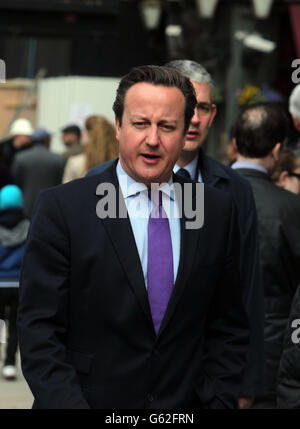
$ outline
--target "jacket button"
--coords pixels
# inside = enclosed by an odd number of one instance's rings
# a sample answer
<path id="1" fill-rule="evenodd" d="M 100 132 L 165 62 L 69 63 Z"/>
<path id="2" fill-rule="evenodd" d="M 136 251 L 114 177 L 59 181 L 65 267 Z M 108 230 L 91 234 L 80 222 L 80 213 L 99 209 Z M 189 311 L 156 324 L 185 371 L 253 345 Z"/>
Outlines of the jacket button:
<path id="1" fill-rule="evenodd" d="M 150 392 L 148 395 L 147 393 L 147 398 L 148 402 L 153 402 L 154 398 L 152 394 Z"/>

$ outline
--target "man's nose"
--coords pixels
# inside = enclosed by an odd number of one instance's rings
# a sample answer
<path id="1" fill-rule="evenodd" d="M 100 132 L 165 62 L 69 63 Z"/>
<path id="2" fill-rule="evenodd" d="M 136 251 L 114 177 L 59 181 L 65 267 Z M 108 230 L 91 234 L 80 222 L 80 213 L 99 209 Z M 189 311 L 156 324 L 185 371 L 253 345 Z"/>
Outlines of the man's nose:
<path id="1" fill-rule="evenodd" d="M 191 119 L 191 123 L 195 125 L 195 124 L 199 124 L 200 122 L 200 117 L 199 112 L 197 108 L 197 106 L 194 110 L 194 113 Z"/>
<path id="2" fill-rule="evenodd" d="M 146 141 L 148 145 L 153 146 L 154 146 L 158 145 L 159 141 L 158 128 L 154 126 L 153 127 L 149 127 L 149 128 L 147 131 Z"/>

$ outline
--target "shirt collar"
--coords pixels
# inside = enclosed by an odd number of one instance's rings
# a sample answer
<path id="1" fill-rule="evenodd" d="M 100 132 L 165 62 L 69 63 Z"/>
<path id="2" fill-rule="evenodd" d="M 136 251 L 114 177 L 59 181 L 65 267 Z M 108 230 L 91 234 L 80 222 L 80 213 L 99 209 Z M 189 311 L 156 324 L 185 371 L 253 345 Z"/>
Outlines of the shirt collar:
<path id="1" fill-rule="evenodd" d="M 236 161 L 236 162 L 232 164 L 231 168 L 234 169 L 252 169 L 260 171 L 264 173 L 268 174 L 267 169 L 261 165 L 257 163 L 249 161 Z"/>
<path id="2" fill-rule="evenodd" d="M 144 183 L 137 182 L 124 170 L 119 159 L 116 168 L 117 177 L 121 188 L 122 193 L 125 199 L 135 196 L 142 192 L 148 191 L 147 187 Z M 165 183 L 159 186 L 158 190 L 161 191 L 174 201 L 174 192 L 172 192 L 173 184 L 173 178 L 172 175 L 168 183 Z"/>
<path id="3" fill-rule="evenodd" d="M 198 162 L 198 156 L 196 156 L 190 163 L 184 166 L 183 168 L 189 172 L 191 178 L 192 178 L 196 177 L 196 173 Z M 174 173 L 178 173 L 177 172 L 181 167 L 179 167 L 176 163 L 173 169 Z"/>

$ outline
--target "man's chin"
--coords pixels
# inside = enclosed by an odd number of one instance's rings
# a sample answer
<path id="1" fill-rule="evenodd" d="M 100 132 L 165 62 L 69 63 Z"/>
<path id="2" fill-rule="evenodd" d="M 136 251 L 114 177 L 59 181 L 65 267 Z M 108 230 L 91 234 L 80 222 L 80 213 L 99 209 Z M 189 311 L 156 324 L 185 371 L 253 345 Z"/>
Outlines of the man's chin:
<path id="1" fill-rule="evenodd" d="M 194 152 L 198 150 L 201 147 L 203 140 L 199 140 L 199 136 L 198 139 L 190 139 L 186 138 L 185 140 L 185 144 L 182 150 L 182 151 L 189 152 Z"/>

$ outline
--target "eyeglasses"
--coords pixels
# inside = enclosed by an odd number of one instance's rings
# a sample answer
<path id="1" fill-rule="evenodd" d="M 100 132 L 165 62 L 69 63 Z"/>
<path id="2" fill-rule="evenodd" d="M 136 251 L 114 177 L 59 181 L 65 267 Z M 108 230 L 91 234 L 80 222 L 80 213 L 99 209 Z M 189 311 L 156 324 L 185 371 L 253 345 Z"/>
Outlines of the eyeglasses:
<path id="1" fill-rule="evenodd" d="M 198 114 L 202 115 L 210 113 L 212 109 L 213 105 L 212 103 L 200 102 L 198 103 L 197 103 L 196 107 L 198 111 Z"/>
<path id="2" fill-rule="evenodd" d="M 300 182 L 300 174 L 296 173 L 292 173 L 294 172 L 290 173 L 289 172 L 289 176 L 297 177 L 297 178 Z"/>

